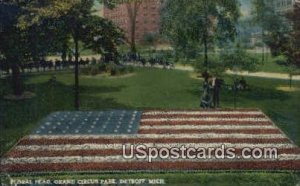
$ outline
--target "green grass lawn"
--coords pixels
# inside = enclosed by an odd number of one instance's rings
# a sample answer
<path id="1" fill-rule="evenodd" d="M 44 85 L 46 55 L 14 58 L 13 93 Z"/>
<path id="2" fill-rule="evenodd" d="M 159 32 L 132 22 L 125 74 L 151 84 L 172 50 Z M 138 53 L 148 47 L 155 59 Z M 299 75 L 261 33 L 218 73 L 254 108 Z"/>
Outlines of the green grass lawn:
<path id="1" fill-rule="evenodd" d="M 262 55 L 264 54 L 250 54 L 259 60 L 260 64 L 258 67 L 257 71 L 265 72 L 276 73 L 288 73 L 288 68 L 286 66 L 277 64 L 276 61 L 276 57 L 272 57 L 270 53 L 266 53 L 264 56 L 264 62 L 262 59 Z"/>
<path id="2" fill-rule="evenodd" d="M 141 109 L 141 110 L 154 108 L 171 109 L 192 109 L 199 108 L 201 89 L 201 80 L 192 79 L 190 72 L 180 71 L 168 71 L 156 69 L 137 69 L 133 76 L 118 78 L 80 77 L 81 107 L 82 110 L 130 109 Z M 52 112 L 64 110 L 73 110 L 73 76 L 72 72 L 64 72 L 56 73 L 57 79 L 57 83 L 53 84 L 48 81 L 54 73 L 52 72 L 45 74 L 26 75 L 24 79 L 26 83 L 26 89 L 37 94 L 35 98 L 29 100 L 13 102 L 14 101 L 4 101 L 3 96 L 11 91 L 7 80 L 0 80 L 0 125 L 1 155 L 11 148 L 21 137 L 28 134 L 37 126 L 37 122 Z M 299 104 L 300 96 L 299 92 L 286 92 L 277 90 L 277 87 L 284 86 L 288 86 L 289 81 L 281 80 L 254 78 L 246 78 L 251 87 L 251 91 L 238 93 L 238 108 L 258 108 L 262 110 L 298 145 L 300 145 L 300 109 Z M 198 173 L 180 177 L 178 174 L 154 175 L 160 178 L 165 178 L 171 181 L 168 183 L 189 183 L 188 180 L 195 184 L 200 183 L 204 185 L 228 185 L 231 183 L 236 183 L 236 185 L 251 185 L 257 182 L 260 185 L 295 185 L 299 180 L 299 175 L 287 173 Z M 222 90 L 221 97 L 221 103 L 223 108 L 233 108 L 233 92 L 226 90 Z M 226 83 L 232 83 L 232 77 L 226 77 Z M 294 86 L 300 88 L 300 81 L 295 81 Z M 136 176 L 143 176 L 141 173 Z"/>
<path id="3" fill-rule="evenodd" d="M 262 54 L 252 53 L 248 53 L 259 61 L 258 62 L 257 69 L 254 71 L 259 72 L 278 73 L 282 73 L 286 74 L 289 73 L 289 69 L 288 67 L 283 65 L 278 65 L 280 64 L 276 63 L 276 57 L 272 57 L 270 53 L 265 54 L 265 57 L 263 62 L 262 59 Z M 189 64 L 185 64 L 186 65 L 190 66 L 198 61 L 194 59 L 192 60 L 191 60 Z M 215 59 L 217 55 L 213 54 L 209 54 L 209 59 Z M 182 61 L 181 61 L 177 64 L 180 65 L 184 65 L 184 62 Z"/>

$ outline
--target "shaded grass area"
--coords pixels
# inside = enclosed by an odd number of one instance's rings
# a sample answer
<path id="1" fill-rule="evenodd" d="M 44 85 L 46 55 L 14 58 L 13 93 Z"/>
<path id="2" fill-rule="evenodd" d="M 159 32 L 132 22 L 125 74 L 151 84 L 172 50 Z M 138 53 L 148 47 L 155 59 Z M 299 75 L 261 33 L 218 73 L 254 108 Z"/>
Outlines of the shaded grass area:
<path id="1" fill-rule="evenodd" d="M 262 58 L 262 54 L 256 53 L 247 53 L 251 56 L 257 59 L 258 64 L 257 65 L 256 72 L 262 72 L 275 73 L 279 73 L 288 74 L 289 72 L 290 71 L 288 66 L 278 64 L 278 58 L 280 57 L 274 57 L 270 55 L 272 54 L 266 53 L 263 61 Z M 184 61 L 179 61 L 178 65 L 185 65 L 192 66 L 199 62 L 200 61 L 196 59 L 192 59 L 189 63 L 185 64 Z M 218 59 L 218 56 L 220 55 L 216 54 L 209 54 L 209 59 L 214 60 Z M 220 60 L 222 61 L 222 59 L 219 59 Z"/>
<path id="2" fill-rule="evenodd" d="M 277 63 L 278 57 L 274 57 L 269 53 L 262 54 L 252 53 L 251 55 L 256 58 L 259 62 L 259 63 L 257 71 L 263 72 L 278 73 L 288 73 L 288 67 L 284 65 L 281 65 Z M 264 58 L 262 57 L 264 54 Z"/>
<path id="3" fill-rule="evenodd" d="M 202 81 L 196 79 L 192 79 L 190 72 L 180 71 L 170 71 L 155 69 L 137 69 L 135 76 L 116 78 L 90 78 L 80 77 L 81 107 L 82 110 L 134 109 L 142 110 L 155 108 L 170 109 L 192 109 L 199 108 Z M 56 74 L 57 82 L 55 83 L 48 82 L 54 72 L 44 73 L 45 74 L 26 75 L 24 79 L 26 83 L 26 89 L 37 94 L 35 98 L 23 101 L 6 101 L 2 97 L 11 91 L 8 80 L 0 80 L 0 125 L 1 155 L 11 148 L 20 138 L 28 134 L 38 125 L 38 121 L 45 117 L 52 112 L 64 110 L 73 110 L 73 76 L 72 72 L 62 72 Z M 246 78 L 251 90 L 244 92 L 239 92 L 237 99 L 237 107 L 242 108 L 258 108 L 264 111 L 296 144 L 300 145 L 300 115 L 299 117 L 300 109 L 299 105 L 300 97 L 299 92 L 285 92 L 276 89 L 280 86 L 288 86 L 288 81 L 280 80 L 257 78 Z M 179 174 L 148 175 L 155 177 L 164 178 L 171 183 L 186 183 L 208 185 L 228 185 L 234 183 L 237 185 L 269 185 L 295 185 L 294 183 L 299 182 L 299 176 L 291 173 L 223 173 L 217 173 L 213 174 L 207 173 L 197 173 L 180 176 Z M 222 108 L 234 108 L 234 95 L 232 91 L 223 89 L 221 93 L 221 104 Z M 225 78 L 227 84 L 231 84 L 234 80 L 229 76 Z M 129 175 L 130 178 L 139 178 L 144 176 L 144 174 Z M 295 80 L 294 87 L 300 87 L 300 82 Z M 111 176 L 119 178 L 127 175 L 113 175 Z"/>

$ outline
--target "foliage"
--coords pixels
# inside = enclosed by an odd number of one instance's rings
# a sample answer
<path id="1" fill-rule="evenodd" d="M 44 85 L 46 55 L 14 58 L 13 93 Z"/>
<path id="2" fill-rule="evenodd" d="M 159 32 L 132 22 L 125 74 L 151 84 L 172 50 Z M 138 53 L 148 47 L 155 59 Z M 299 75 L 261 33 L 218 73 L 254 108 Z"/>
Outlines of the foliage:
<path id="1" fill-rule="evenodd" d="M 225 65 L 222 59 L 219 55 L 210 55 L 208 66 L 208 72 L 211 75 L 215 77 L 220 77 L 224 75 L 225 69 Z M 203 73 L 203 69 L 206 69 L 207 67 L 204 65 L 203 58 L 198 58 L 194 63 L 193 65 L 196 70 L 197 73 Z"/>
<path id="2" fill-rule="evenodd" d="M 300 2 L 296 2 L 294 9 L 294 11 L 288 15 L 287 16 L 288 19 L 291 23 L 293 28 L 293 32 L 289 34 L 290 40 L 289 44 L 287 48 L 287 49 L 284 54 L 287 56 L 289 64 L 298 68 L 300 67 L 300 25 Z"/>
<path id="3" fill-rule="evenodd" d="M 82 69 L 81 72 L 82 74 L 90 76 L 94 76 L 102 74 L 110 74 L 111 76 L 124 75 L 129 73 L 133 73 L 134 71 L 133 67 L 129 66 L 117 65 L 113 62 L 109 62 L 111 63 L 101 63 L 92 65 L 89 67 Z"/>
<path id="4" fill-rule="evenodd" d="M 107 56 L 111 56 L 110 57 L 113 61 L 117 61 L 119 53 L 118 54 L 117 46 L 123 44 L 125 39 L 124 33 L 110 21 L 105 19 L 100 18 L 97 16 L 91 16 L 84 20 L 84 30 L 82 34 L 84 35 L 83 41 L 85 44 L 86 48 L 87 48 L 91 49 L 97 53 Z"/>
<path id="5" fill-rule="evenodd" d="M 254 0 L 252 1 L 253 5 L 253 9 L 252 16 L 253 14 L 253 19 L 252 21 L 262 29 L 262 33 L 263 41 L 270 49 L 273 56 L 275 56 L 279 55 L 285 50 L 284 47 L 285 47 L 287 42 L 288 42 L 288 36 L 291 31 L 289 24 L 287 20 L 284 15 L 281 15 L 275 11 L 273 3 L 275 2 L 271 0 Z"/>
<path id="6" fill-rule="evenodd" d="M 0 3 L 0 22 L 1 28 L 0 41 L 1 39 L 0 52 L 1 56 L 3 56 L 8 63 L 11 70 L 12 68 L 12 85 L 14 89 L 14 94 L 20 96 L 23 92 L 23 88 L 22 83 L 20 77 L 20 66 L 25 63 L 32 60 L 36 61 L 42 58 L 46 55 L 49 50 L 48 43 L 52 38 L 50 33 L 49 35 L 49 31 L 44 24 L 36 25 L 38 24 L 32 24 L 24 28 L 19 28 L 19 18 L 28 13 L 23 3 L 15 2 L 5 2 Z"/>
<path id="7" fill-rule="evenodd" d="M 145 45 L 149 45 L 151 46 L 156 44 L 160 39 L 160 35 L 157 33 L 147 33 L 144 35 L 143 42 Z"/>
<path id="8" fill-rule="evenodd" d="M 0 48 L 0 54 L 5 57 L 10 64 L 13 72 L 13 84 L 15 88 L 15 94 L 18 95 L 22 94 L 20 74 L 20 64 L 33 60 L 37 61 L 43 58 L 49 53 L 62 53 L 62 60 L 66 60 L 67 54 L 74 55 L 71 51 L 70 40 L 73 39 L 74 47 L 74 51 L 76 64 L 78 64 L 78 59 L 80 55 L 79 47 L 80 41 L 84 42 L 85 46 L 102 54 L 105 53 L 113 56 L 117 56 L 117 51 L 116 46 L 120 43 L 123 36 L 120 30 L 111 23 L 103 18 L 97 17 L 92 15 L 92 8 L 94 5 L 94 0 L 67 0 L 63 1 L 57 0 L 49 0 L 41 1 L 37 0 L 27 1 L 9 1 L 5 0 L 0 6 L 0 11 L 1 25 L 5 25 L 1 29 L 1 34 L 0 38 L 2 42 Z M 75 74 L 76 90 L 78 90 L 78 65 L 75 66 Z M 76 95 L 80 91 L 75 91 Z"/>
<path id="9" fill-rule="evenodd" d="M 254 57 L 250 55 L 243 49 L 238 46 L 237 47 L 231 50 L 226 50 L 222 52 L 221 57 L 223 61 L 225 68 L 230 69 L 234 71 L 254 71 L 256 70 L 259 63 L 259 61 Z"/>
<path id="10" fill-rule="evenodd" d="M 162 32 L 165 36 L 167 36 L 176 50 L 184 52 L 184 56 L 189 56 L 190 47 L 196 47 L 204 44 L 205 63 L 207 63 L 207 49 L 216 43 L 222 45 L 233 40 L 236 34 L 236 23 L 240 15 L 238 4 L 238 1 L 234 0 L 226 0 L 228 1 L 216 0 L 212 1 L 206 0 L 192 1 L 170 0 L 165 1 L 165 2 L 161 12 Z"/>

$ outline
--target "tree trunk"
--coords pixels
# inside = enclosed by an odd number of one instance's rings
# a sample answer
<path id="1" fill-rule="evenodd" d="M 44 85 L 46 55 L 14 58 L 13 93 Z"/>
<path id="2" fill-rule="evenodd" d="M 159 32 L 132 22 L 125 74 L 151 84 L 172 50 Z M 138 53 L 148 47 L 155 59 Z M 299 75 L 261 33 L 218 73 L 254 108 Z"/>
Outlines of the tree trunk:
<path id="1" fill-rule="evenodd" d="M 136 53 L 136 37 L 135 39 L 136 33 L 136 19 L 139 7 L 141 3 L 142 2 L 136 1 L 132 2 L 127 3 L 127 10 L 130 22 L 130 45 L 131 51 L 132 53 Z"/>
<path id="2" fill-rule="evenodd" d="M 131 52 L 135 54 L 136 52 L 136 42 L 135 44 L 136 40 L 135 42 L 136 28 L 136 17 L 135 15 L 132 21 L 131 30 L 131 44 L 130 42 L 131 46 Z"/>
<path id="3" fill-rule="evenodd" d="M 205 33 L 204 40 L 204 64 L 207 69 L 206 68 L 206 72 L 208 68 L 208 50 L 207 37 Z"/>
<path id="4" fill-rule="evenodd" d="M 63 46 L 62 53 L 61 57 L 62 61 L 67 61 L 67 53 L 68 47 L 66 43 L 64 43 Z"/>
<path id="5" fill-rule="evenodd" d="M 290 76 L 290 82 L 289 80 L 290 89 L 292 89 L 292 85 L 293 75 L 292 74 L 288 75 Z"/>
<path id="6" fill-rule="evenodd" d="M 262 45 L 263 43 L 262 50 L 262 64 L 266 63 L 265 62 L 265 49 L 264 36 L 264 31 L 262 28 Z"/>
<path id="7" fill-rule="evenodd" d="M 23 93 L 23 89 L 21 79 L 20 67 L 19 66 L 17 63 L 13 63 L 11 67 L 12 67 L 12 83 L 13 87 L 14 95 L 19 96 L 21 96 Z"/>
<path id="8" fill-rule="evenodd" d="M 203 35 L 204 52 L 204 64 L 207 69 L 206 68 L 206 72 L 208 68 L 208 28 L 206 27 L 204 32 Z M 208 4 L 207 0 L 205 0 L 205 12 L 204 16 L 205 22 L 206 24 L 204 25 L 208 25 Z"/>
<path id="9" fill-rule="evenodd" d="M 206 27 L 205 30 L 203 33 L 203 37 L 204 53 L 204 63 L 205 69 L 204 73 L 203 73 L 205 77 L 204 78 L 205 83 L 208 84 L 208 76 L 209 78 L 208 69 L 208 30 Z M 208 4 L 207 0 L 204 1 L 206 8 L 205 6 L 204 20 L 206 24 L 204 25 L 207 25 L 208 21 Z M 201 99 L 200 102 L 200 106 L 202 102 L 202 101 Z"/>
<path id="10" fill-rule="evenodd" d="M 75 49 L 75 110 L 79 110 L 80 106 L 79 93 L 79 42 L 77 37 L 74 37 Z"/>

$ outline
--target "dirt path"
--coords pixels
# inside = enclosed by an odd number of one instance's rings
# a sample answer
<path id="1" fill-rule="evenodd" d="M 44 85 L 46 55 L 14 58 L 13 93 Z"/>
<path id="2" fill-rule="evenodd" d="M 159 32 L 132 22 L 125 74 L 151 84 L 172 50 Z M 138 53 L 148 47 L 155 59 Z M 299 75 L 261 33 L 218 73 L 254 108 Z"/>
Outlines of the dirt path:
<path id="1" fill-rule="evenodd" d="M 240 72 L 236 74 L 239 74 L 237 75 L 252 77 L 260 77 L 265 78 L 278 79 L 289 80 L 290 78 L 289 74 L 277 73 L 261 72 L 256 72 L 252 73 L 248 72 Z M 297 76 L 293 76 L 292 79 L 295 80 L 300 80 L 300 76 L 298 74 Z M 225 72 L 228 74 L 235 74 L 237 73 L 230 71 Z"/>
<path id="2" fill-rule="evenodd" d="M 238 72 L 237 75 L 251 77 L 258 77 L 265 78 L 278 79 L 289 80 L 290 78 L 289 74 L 278 73 L 262 72 Z M 190 66 L 176 66 L 175 69 L 179 70 L 190 71 L 194 71 L 194 68 Z M 293 80 L 300 80 L 300 75 L 296 75 L 298 76 L 293 76 Z M 236 74 L 235 72 L 228 70 L 226 73 L 230 75 Z"/>

